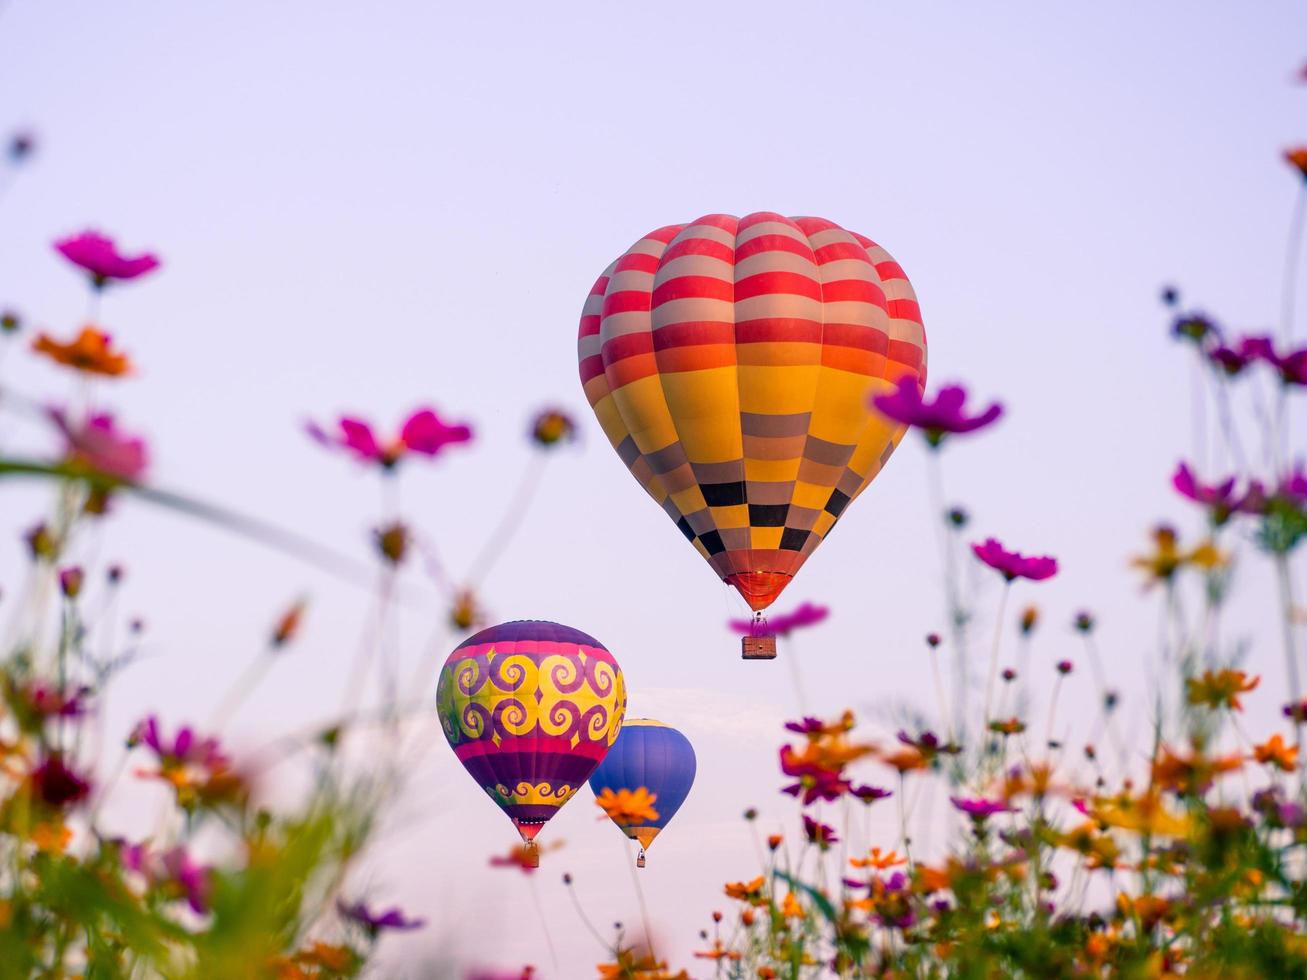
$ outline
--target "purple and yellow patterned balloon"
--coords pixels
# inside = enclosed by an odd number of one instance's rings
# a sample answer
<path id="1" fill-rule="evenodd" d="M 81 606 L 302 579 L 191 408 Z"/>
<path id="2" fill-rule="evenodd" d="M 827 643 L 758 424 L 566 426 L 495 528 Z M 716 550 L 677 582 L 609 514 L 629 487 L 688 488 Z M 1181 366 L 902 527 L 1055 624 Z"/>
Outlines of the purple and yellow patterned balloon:
<path id="1" fill-rule="evenodd" d="M 468 638 L 451 653 L 440 673 L 436 705 L 446 738 L 463 766 L 513 822 L 532 853 L 531 843 L 540 829 L 587 780 L 619 735 L 626 707 L 626 690 L 621 670 L 612 654 L 594 638 L 574 628 L 543 621 L 519 621 L 492 626 Z"/>

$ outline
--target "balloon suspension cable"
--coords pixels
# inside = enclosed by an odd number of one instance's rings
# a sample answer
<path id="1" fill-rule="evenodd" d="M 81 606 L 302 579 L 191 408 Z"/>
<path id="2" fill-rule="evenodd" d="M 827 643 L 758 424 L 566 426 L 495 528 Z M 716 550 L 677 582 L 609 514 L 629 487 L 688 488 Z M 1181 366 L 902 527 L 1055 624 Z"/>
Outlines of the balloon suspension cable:
<path id="1" fill-rule="evenodd" d="M 770 632 L 762 610 L 756 610 L 749 631 L 741 638 L 742 654 L 742 659 L 749 660 L 770 660 L 776 658 L 776 636 Z"/>
<path id="2" fill-rule="evenodd" d="M 636 861 L 636 867 L 642 869 L 646 867 L 646 854 L 645 849 L 641 846 Z"/>

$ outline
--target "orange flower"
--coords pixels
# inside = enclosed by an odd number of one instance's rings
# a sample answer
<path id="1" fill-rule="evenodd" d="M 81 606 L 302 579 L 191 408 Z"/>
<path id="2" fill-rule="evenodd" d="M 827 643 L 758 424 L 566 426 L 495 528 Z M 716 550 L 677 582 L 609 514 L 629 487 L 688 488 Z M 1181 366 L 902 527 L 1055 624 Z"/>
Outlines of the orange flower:
<path id="1" fill-rule="evenodd" d="M 115 377 L 129 373 L 132 369 L 130 361 L 125 354 L 112 349 L 111 336 L 91 326 L 86 326 L 71 343 L 60 343 L 43 332 L 33 342 L 33 350 L 49 357 L 58 363 L 86 373 Z"/>
<path id="2" fill-rule="evenodd" d="M 800 919 L 804 917 L 805 913 L 803 908 L 792 892 L 787 892 L 784 899 L 780 910 L 782 917 L 789 919 Z"/>
<path id="3" fill-rule="evenodd" d="M 1151 555 L 1138 556 L 1132 559 L 1131 564 L 1147 573 L 1150 583 L 1171 580 L 1181 568 L 1190 565 L 1209 572 L 1226 564 L 1228 556 L 1221 552 L 1209 539 L 1188 552 L 1181 550 L 1176 531 L 1169 526 L 1159 525 L 1152 533 L 1155 549 Z"/>
<path id="4" fill-rule="evenodd" d="M 1307 180 L 1307 146 L 1301 146 L 1286 150 L 1284 153 L 1284 160 L 1297 170 Z"/>
<path id="5" fill-rule="evenodd" d="M 1020 734 L 1026 730 L 1026 724 L 1016 717 L 1010 718 L 1011 719 L 991 721 L 989 724 L 989 730 L 998 734 L 1007 735 L 1013 735 Z"/>
<path id="6" fill-rule="evenodd" d="M 607 787 L 597 796 L 595 802 L 611 820 L 623 826 L 656 821 L 660 815 L 653 805 L 658 797 L 643 786 L 633 790 L 621 789 L 614 791 Z"/>
<path id="7" fill-rule="evenodd" d="M 1165 808 L 1158 793 L 1152 792 L 1136 799 L 1125 794 L 1110 799 L 1095 801 L 1091 811 L 1091 816 L 1101 824 L 1146 834 L 1183 838 L 1188 837 L 1192 829 L 1192 822 L 1188 816 L 1173 814 Z"/>
<path id="8" fill-rule="evenodd" d="M 748 903 L 752 905 L 761 905 L 765 900 L 763 894 L 766 880 L 764 876 L 759 876 L 751 881 L 745 882 L 727 883 L 723 889 L 727 897 Z"/>
<path id="9" fill-rule="evenodd" d="M 892 753 L 882 756 L 881 760 L 886 764 L 897 770 L 901 775 L 910 771 L 919 770 L 927 768 L 927 762 L 925 756 L 917 749 L 906 745 Z"/>
<path id="10" fill-rule="evenodd" d="M 1091 869 L 1105 868 L 1112 869 L 1116 867 L 1120 854 L 1120 848 L 1110 834 L 1100 832 L 1097 825 L 1092 821 L 1088 821 L 1071 831 L 1057 834 L 1055 839 L 1059 845 L 1078 852 L 1085 857 L 1087 866 Z"/>
<path id="11" fill-rule="evenodd" d="M 39 851 L 51 854 L 63 854 L 72 838 L 72 830 L 62 823 L 48 823 L 42 822 L 33 827 L 29 838 Z"/>
<path id="12" fill-rule="evenodd" d="M 890 868 L 906 864 L 906 858 L 900 857 L 893 849 L 884 853 L 880 847 L 872 847 L 867 858 L 851 858 L 850 863 L 853 867 L 862 869 L 871 868 L 878 870 L 886 870 Z"/>
<path id="13" fill-rule="evenodd" d="M 767 837 L 767 843 L 769 850 L 774 851 L 779 848 L 783 841 L 783 836 L 780 834 L 772 834 Z"/>
<path id="14" fill-rule="evenodd" d="M 1187 756 L 1164 745 L 1152 765 L 1152 776 L 1155 783 L 1163 789 L 1182 794 L 1199 794 L 1205 792 L 1217 776 L 1241 768 L 1244 761 L 1238 754 L 1220 757 L 1206 757 L 1200 748 L 1194 748 Z"/>
<path id="15" fill-rule="evenodd" d="M 1296 768 L 1298 753 L 1298 746 L 1288 746 L 1281 735 L 1277 733 L 1260 745 L 1255 745 L 1253 757 L 1260 764 L 1272 766 L 1286 772 L 1291 772 Z"/>
<path id="16" fill-rule="evenodd" d="M 307 600 L 299 599 L 284 612 L 275 625 L 270 643 L 274 649 L 283 647 L 293 640 L 299 629 L 307 606 Z"/>
<path id="17" fill-rule="evenodd" d="M 1250 680 L 1244 670 L 1223 669 L 1219 671 L 1208 670 L 1201 677 L 1188 679 L 1187 683 L 1189 704 L 1203 705 L 1213 709 L 1227 708 L 1234 711 L 1243 710 L 1239 695 L 1254 690 L 1260 682 L 1260 676 L 1254 676 Z"/>

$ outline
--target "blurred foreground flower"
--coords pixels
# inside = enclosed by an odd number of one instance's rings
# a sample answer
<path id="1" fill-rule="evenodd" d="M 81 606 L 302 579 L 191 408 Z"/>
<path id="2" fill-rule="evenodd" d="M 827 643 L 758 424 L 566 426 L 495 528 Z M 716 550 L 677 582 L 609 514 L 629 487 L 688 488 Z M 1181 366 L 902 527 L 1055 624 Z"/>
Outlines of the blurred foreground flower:
<path id="1" fill-rule="evenodd" d="M 425 925 L 425 919 L 408 917 L 396 906 L 380 912 L 373 911 L 362 901 L 350 904 L 338 899 L 337 910 L 343 919 L 361 926 L 374 938 L 383 931 L 412 931 Z"/>
<path id="2" fill-rule="evenodd" d="M 904 375 L 892 393 L 880 394 L 873 397 L 872 406 L 890 420 L 922 430 L 928 444 L 937 449 L 946 436 L 973 432 L 992 424 L 1001 416 L 1003 409 L 1000 403 L 993 403 L 978 415 L 967 415 L 964 410 L 967 393 L 963 387 L 955 385 L 940 388 L 933 403 L 923 399 L 915 376 Z"/>
<path id="3" fill-rule="evenodd" d="M 539 869 L 539 859 L 541 854 L 560 849 L 564 846 L 564 841 L 556 840 L 544 845 L 540 845 L 534 842 L 527 844 L 518 844 L 511 847 L 506 855 L 492 855 L 488 861 L 490 867 L 517 868 L 525 873 L 532 873 Z"/>
<path id="4" fill-rule="evenodd" d="M 1214 709 L 1243 710 L 1239 695 L 1250 692 L 1256 688 L 1260 682 L 1260 676 L 1249 678 L 1243 670 L 1223 669 L 1218 671 L 1208 669 L 1201 677 L 1189 678 L 1186 682 L 1188 703 L 1195 705 L 1201 705 Z"/>
<path id="5" fill-rule="evenodd" d="M 131 280 L 156 269 L 160 263 L 155 255 L 147 253 L 129 257 L 119 252 L 113 239 L 89 230 L 78 235 L 58 240 L 54 244 L 55 249 L 69 261 L 89 273 L 95 289 L 101 288 L 112 280 Z"/>
<path id="6" fill-rule="evenodd" d="M 43 332 L 33 341 L 32 349 L 63 365 L 84 373 L 112 377 L 122 376 L 132 370 L 131 362 L 125 354 L 113 349 L 111 335 L 89 325 L 84 327 L 75 339 L 66 343 L 57 341 Z"/>
<path id="7" fill-rule="evenodd" d="M 1172 478 L 1173 488 L 1183 496 L 1207 508 L 1213 524 L 1217 526 L 1223 525 L 1236 513 L 1246 508 L 1259 494 L 1260 488 L 1253 483 L 1241 493 L 1236 493 L 1237 478 L 1232 476 L 1216 484 L 1202 484 L 1187 463 L 1180 462 Z"/>
<path id="8" fill-rule="evenodd" d="M 532 420 L 530 434 L 534 444 L 544 448 L 549 448 L 574 441 L 577 436 L 577 428 L 574 420 L 560 409 L 550 408 L 541 411 Z"/>
<path id="9" fill-rule="evenodd" d="M 298 599 L 280 616 L 274 626 L 270 640 L 270 644 L 273 649 L 281 649 L 290 643 L 298 633 L 307 607 L 307 599 Z"/>
<path id="10" fill-rule="evenodd" d="M 145 475 L 149 461 L 147 445 L 142 438 L 126 434 L 117 428 L 114 417 L 107 413 L 94 414 L 78 423 L 72 423 L 64 409 L 51 408 L 49 415 L 63 435 L 65 442 L 64 454 L 66 463 L 77 469 L 127 482 L 137 482 Z"/>
<path id="11" fill-rule="evenodd" d="M 1209 571 L 1222 567 L 1228 559 L 1211 541 L 1205 541 L 1190 551 L 1181 550 L 1176 531 L 1168 525 L 1159 525 L 1152 533 L 1155 548 L 1152 554 L 1137 556 L 1131 560 L 1131 565 L 1147 572 L 1149 583 L 1170 581 L 1180 569 L 1190 566 Z"/>
<path id="12" fill-rule="evenodd" d="M 1253 746 L 1253 758 L 1260 764 L 1269 766 L 1285 772 L 1291 772 L 1295 770 L 1299 751 L 1297 746 L 1290 747 L 1284 740 L 1282 735 L 1275 733 L 1265 743 Z"/>
<path id="13" fill-rule="evenodd" d="M 658 797 L 643 786 L 634 790 L 620 789 L 616 791 L 606 787 L 595 799 L 596 805 L 604 811 L 605 815 L 619 825 L 626 825 L 656 821 L 660 815 L 653 805 Z"/>
<path id="14" fill-rule="evenodd" d="M 804 602 L 792 612 L 773 616 L 764 619 L 730 620 L 727 626 L 734 632 L 748 636 L 787 636 L 795 630 L 818 624 L 828 618 L 830 611 L 828 607 L 808 602 Z"/>
<path id="15" fill-rule="evenodd" d="M 1006 550 L 998 540 L 991 537 L 982 543 L 972 545 L 973 553 L 985 564 L 1001 573 L 1007 582 L 1011 582 L 1019 578 L 1040 581 L 1053 577 L 1058 572 L 1058 563 L 1056 559 L 1048 556 L 1038 557 L 1027 557 L 1018 552 Z"/>
<path id="16" fill-rule="evenodd" d="M 978 822 L 982 822 L 999 813 L 1007 812 L 1012 809 L 1004 800 L 997 800 L 982 798 L 972 798 L 950 797 L 950 801 L 956 809 Z"/>
<path id="17" fill-rule="evenodd" d="M 1307 146 L 1300 146 L 1284 150 L 1284 159 L 1290 166 L 1297 170 L 1302 177 L 1307 181 Z"/>
<path id="18" fill-rule="evenodd" d="M 364 462 L 375 463 L 387 470 L 393 469 L 400 460 L 411 454 L 434 458 L 448 446 L 469 442 L 472 438 L 472 429 L 466 424 L 448 424 L 441 420 L 432 408 L 423 408 L 414 412 L 405 420 L 397 436 L 385 442 L 379 440 L 370 423 L 345 415 L 337 421 L 338 432 L 333 435 L 312 421 L 306 425 L 307 432 L 314 440 L 327 447 L 342 449 Z"/>

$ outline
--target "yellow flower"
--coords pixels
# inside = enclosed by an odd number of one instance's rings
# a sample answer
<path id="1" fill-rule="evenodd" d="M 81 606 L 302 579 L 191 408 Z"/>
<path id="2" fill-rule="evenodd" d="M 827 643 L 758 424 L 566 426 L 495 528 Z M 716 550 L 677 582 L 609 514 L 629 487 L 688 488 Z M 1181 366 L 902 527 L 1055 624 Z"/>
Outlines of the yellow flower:
<path id="1" fill-rule="evenodd" d="M 1170 581 L 1181 568 L 1190 565 L 1209 572 L 1226 564 L 1229 557 L 1218 549 L 1211 540 L 1205 541 L 1195 548 L 1187 552 L 1181 549 L 1176 531 L 1169 526 L 1161 525 L 1153 530 L 1154 553 L 1133 558 L 1130 564 L 1145 571 L 1151 583 Z"/>
<path id="2" fill-rule="evenodd" d="M 72 342 L 62 343 L 43 333 L 35 339 L 32 346 L 34 351 L 46 355 L 58 363 L 82 372 L 113 377 L 131 372 L 131 363 L 125 355 L 118 351 L 113 350 L 110 335 L 87 325 Z"/>
<path id="3" fill-rule="evenodd" d="M 52 823 L 41 822 L 33 827 L 29 839 L 40 851 L 51 854 L 63 854 L 72 838 L 72 830 L 60 822 Z"/>
<path id="4" fill-rule="evenodd" d="M 622 826 L 656 821 L 660 814 L 653 807 L 657 797 L 645 787 L 640 787 L 634 790 L 620 789 L 616 791 L 606 787 L 596 798 L 596 803 L 610 819 Z"/>
<path id="5" fill-rule="evenodd" d="M 1192 830 L 1192 822 L 1187 816 L 1173 814 L 1166 809 L 1158 794 L 1154 792 L 1137 798 L 1122 795 L 1108 800 L 1098 801 L 1092 809 L 1092 816 L 1102 824 L 1140 833 L 1181 838 L 1188 837 Z"/>
<path id="6" fill-rule="evenodd" d="M 787 892 L 781 906 L 781 914 L 784 918 L 791 919 L 799 919 L 804 917 L 805 913 L 803 908 L 792 892 Z"/>

